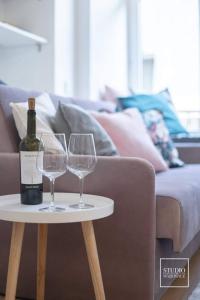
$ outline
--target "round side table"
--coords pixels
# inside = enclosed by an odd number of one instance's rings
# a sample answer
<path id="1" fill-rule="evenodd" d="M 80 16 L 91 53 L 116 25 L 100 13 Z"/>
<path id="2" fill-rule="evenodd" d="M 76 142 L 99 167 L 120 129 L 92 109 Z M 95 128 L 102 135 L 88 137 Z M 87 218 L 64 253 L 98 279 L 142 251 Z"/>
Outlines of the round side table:
<path id="1" fill-rule="evenodd" d="M 105 300 L 105 296 L 101 272 L 98 255 L 94 230 L 92 221 L 98 219 L 106 217 L 112 214 L 114 209 L 114 204 L 112 200 L 104 197 L 93 195 L 84 195 L 85 201 L 95 206 L 92 208 L 83 210 L 70 208 L 69 205 L 77 203 L 79 200 L 79 195 L 70 193 L 56 193 L 55 198 L 56 204 L 62 205 L 66 207 L 66 211 L 57 212 L 39 211 L 39 208 L 45 207 L 50 200 L 50 194 L 44 192 L 44 200 L 42 204 L 38 205 L 22 205 L 20 202 L 20 196 L 19 194 L 0 196 L 0 220 L 3 220 L 12 222 L 12 233 L 8 269 L 5 300 L 15 300 L 20 260 L 22 247 L 25 224 L 28 223 L 34 223 L 38 224 L 38 241 L 37 264 L 37 287 L 36 300 L 44 300 L 45 294 L 45 278 L 46 260 L 47 240 L 48 224 L 57 223 L 81 222 L 91 275 L 93 283 L 95 294 L 97 300 Z"/>

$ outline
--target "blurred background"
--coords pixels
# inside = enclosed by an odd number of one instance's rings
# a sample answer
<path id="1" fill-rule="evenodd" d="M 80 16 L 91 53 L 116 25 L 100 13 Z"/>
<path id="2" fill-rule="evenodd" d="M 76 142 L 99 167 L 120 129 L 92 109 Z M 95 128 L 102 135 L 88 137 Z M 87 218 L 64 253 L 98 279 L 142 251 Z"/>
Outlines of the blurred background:
<path id="1" fill-rule="evenodd" d="M 190 131 L 197 132 L 200 128 L 200 75 L 199 71 L 200 63 L 200 25 L 199 21 L 200 15 L 199 0 L 44 0 L 0 0 L 0 79 L 13 86 L 27 89 L 44 90 L 66 96 L 97 100 L 105 85 L 112 87 L 122 94 L 142 92 L 149 93 L 156 93 L 167 88 L 182 121 Z"/>

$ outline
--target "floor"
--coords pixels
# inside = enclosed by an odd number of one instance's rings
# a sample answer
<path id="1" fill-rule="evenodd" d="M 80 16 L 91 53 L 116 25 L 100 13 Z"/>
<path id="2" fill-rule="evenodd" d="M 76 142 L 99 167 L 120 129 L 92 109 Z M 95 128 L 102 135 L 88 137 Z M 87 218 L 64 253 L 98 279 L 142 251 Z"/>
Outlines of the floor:
<path id="1" fill-rule="evenodd" d="M 198 250 L 196 254 L 195 254 L 190 262 L 190 283 L 191 283 L 189 288 L 174 288 L 168 289 L 168 290 L 162 298 L 162 300 L 200 300 L 200 250 Z M 5 300 L 3 299 L 5 298 L 0 296 L 0 300 Z M 178 283 L 176 280 L 175 285 L 178 285 Z"/>

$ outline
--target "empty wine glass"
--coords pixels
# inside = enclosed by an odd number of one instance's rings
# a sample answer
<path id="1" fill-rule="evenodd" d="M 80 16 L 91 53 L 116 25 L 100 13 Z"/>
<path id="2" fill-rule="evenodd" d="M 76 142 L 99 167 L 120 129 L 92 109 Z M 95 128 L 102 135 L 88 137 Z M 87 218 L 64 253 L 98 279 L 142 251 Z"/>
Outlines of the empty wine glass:
<path id="1" fill-rule="evenodd" d="M 37 167 L 40 172 L 50 180 L 51 201 L 49 206 L 42 208 L 39 210 L 56 211 L 61 211 L 66 209 L 63 207 L 55 206 L 54 189 L 55 179 L 63 175 L 66 171 L 67 155 L 67 150 L 65 136 L 64 134 L 45 133 L 41 134 L 37 159 Z M 43 153 L 43 155 L 40 154 Z"/>
<path id="2" fill-rule="evenodd" d="M 93 134 L 79 134 L 74 133 L 70 135 L 70 136 L 68 148 L 68 170 L 79 178 L 80 182 L 80 198 L 79 203 L 71 205 L 69 206 L 78 209 L 86 209 L 91 208 L 94 206 L 93 205 L 85 203 L 84 201 L 83 192 L 84 178 L 89 174 L 94 171 L 96 164 L 97 160 L 96 155 L 95 145 L 94 141 Z"/>

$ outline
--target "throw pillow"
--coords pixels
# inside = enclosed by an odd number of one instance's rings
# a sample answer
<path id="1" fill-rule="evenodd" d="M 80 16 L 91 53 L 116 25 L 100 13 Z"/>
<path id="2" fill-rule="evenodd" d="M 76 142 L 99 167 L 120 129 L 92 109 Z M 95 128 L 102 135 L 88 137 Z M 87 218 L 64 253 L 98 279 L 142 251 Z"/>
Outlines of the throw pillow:
<path id="1" fill-rule="evenodd" d="M 129 95 L 133 93 L 131 91 L 127 91 L 121 92 L 115 89 L 114 88 L 107 85 L 105 85 L 104 90 L 105 91 L 100 92 L 100 99 L 106 102 L 111 103 L 115 103 L 113 104 L 118 105 L 118 97 L 125 95 Z"/>
<path id="2" fill-rule="evenodd" d="M 162 90 L 157 94 L 163 97 L 163 99 L 164 97 L 166 101 L 171 104 L 174 105 L 172 99 L 171 94 L 168 88 L 166 88 Z"/>
<path id="3" fill-rule="evenodd" d="M 95 142 L 96 150 L 97 155 L 102 156 L 109 156 L 116 155 L 117 153 L 116 147 L 109 136 L 99 123 L 85 110 L 75 105 L 71 104 L 65 104 L 60 102 L 54 120 L 54 130 L 59 133 L 61 132 L 65 133 L 66 139 L 67 144 L 71 133 L 93 133 Z"/>
<path id="4" fill-rule="evenodd" d="M 51 118 L 55 115 L 56 111 L 56 110 L 52 102 L 52 101 L 47 93 L 44 93 L 39 96 L 35 98 L 36 116 L 36 132 L 38 137 L 39 137 L 41 133 L 52 133 L 53 131 L 51 128 L 51 124 L 50 122 Z M 27 116 L 28 102 L 27 101 L 25 102 L 14 103 L 12 101 L 10 104 L 18 133 L 21 139 L 25 137 L 26 136 L 27 128 Z"/>
<path id="5" fill-rule="evenodd" d="M 110 87 L 106 85 L 103 92 L 100 92 L 100 99 L 107 102 L 111 102 L 115 104 L 117 104 L 117 100 L 118 98 L 121 94 L 121 93 L 111 87 Z"/>
<path id="6" fill-rule="evenodd" d="M 167 163 L 170 168 L 178 167 L 182 167 L 184 165 L 183 161 L 180 160 L 178 156 L 178 152 L 174 145 L 174 144 L 169 134 L 169 132 L 166 126 L 162 115 L 159 111 L 155 110 L 151 110 L 143 113 L 144 120 L 147 127 L 150 135 L 154 144 L 160 152 L 164 159 Z"/>
<path id="7" fill-rule="evenodd" d="M 94 112 L 90 112 L 104 128 L 110 136 L 116 145 L 120 155 L 124 156 L 133 157 L 137 157 L 145 159 L 149 161 L 154 167 L 156 171 L 163 171 L 167 169 L 167 165 L 166 163 L 157 149 L 154 145 L 147 131 L 143 120 L 141 115 L 138 110 L 133 108 L 134 109 L 127 109 L 122 112 L 118 112 L 111 114 Z"/>
<path id="8" fill-rule="evenodd" d="M 0 84 L 2 85 L 6 85 L 6 83 L 4 81 L 0 80 Z"/>
<path id="9" fill-rule="evenodd" d="M 154 109 L 162 112 L 164 120 L 171 135 L 174 135 L 182 133 L 183 134 L 187 133 L 186 129 L 184 128 L 179 120 L 174 108 L 172 104 L 168 101 L 166 101 L 166 97 L 161 94 L 154 94 L 150 95 L 146 94 L 137 94 L 127 97 L 122 97 L 118 98 L 120 103 L 121 108 L 124 109 L 132 107 L 137 108 L 142 114 L 146 111 Z"/>

